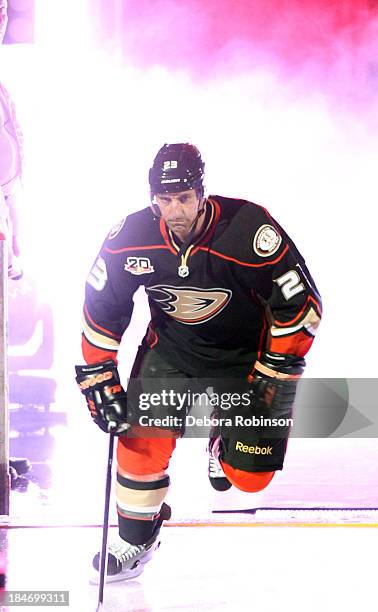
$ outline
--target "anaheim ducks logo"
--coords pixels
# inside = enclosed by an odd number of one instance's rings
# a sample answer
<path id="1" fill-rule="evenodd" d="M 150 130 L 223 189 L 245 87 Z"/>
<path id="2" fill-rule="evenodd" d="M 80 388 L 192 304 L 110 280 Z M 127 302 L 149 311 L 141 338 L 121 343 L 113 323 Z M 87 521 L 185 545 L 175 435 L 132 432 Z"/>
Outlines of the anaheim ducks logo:
<path id="1" fill-rule="evenodd" d="M 159 304 L 160 308 L 176 320 L 189 325 L 193 325 L 202 323 L 211 319 L 221 312 L 229 302 L 232 296 L 232 291 L 220 288 L 210 289 L 202 289 L 194 287 L 179 287 L 158 285 L 152 287 L 146 288 L 152 299 Z"/>

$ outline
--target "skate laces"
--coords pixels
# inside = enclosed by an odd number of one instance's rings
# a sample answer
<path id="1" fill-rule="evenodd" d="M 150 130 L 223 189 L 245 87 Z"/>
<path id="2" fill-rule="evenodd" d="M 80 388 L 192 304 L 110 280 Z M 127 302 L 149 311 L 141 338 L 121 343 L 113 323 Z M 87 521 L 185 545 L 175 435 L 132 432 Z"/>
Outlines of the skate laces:
<path id="1" fill-rule="evenodd" d="M 122 564 L 134 558 L 137 554 L 145 551 L 145 547 L 142 545 L 133 545 L 119 538 L 119 540 L 114 542 L 109 545 L 109 553 L 111 554 Z"/>
<path id="2" fill-rule="evenodd" d="M 216 478 L 225 477 L 225 475 L 219 460 L 219 454 L 220 436 L 210 441 L 208 449 L 209 453 L 209 460 L 208 469 L 210 478 Z"/>

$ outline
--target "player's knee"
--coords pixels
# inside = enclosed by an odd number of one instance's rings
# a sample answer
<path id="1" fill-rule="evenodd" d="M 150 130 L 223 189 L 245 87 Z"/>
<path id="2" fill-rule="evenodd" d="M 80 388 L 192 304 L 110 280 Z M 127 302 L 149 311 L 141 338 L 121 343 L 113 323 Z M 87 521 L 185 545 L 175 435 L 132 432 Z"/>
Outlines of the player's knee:
<path id="1" fill-rule="evenodd" d="M 263 490 L 271 481 L 274 475 L 275 471 L 263 472 L 248 472 L 235 468 L 234 468 L 226 463 L 222 462 L 222 467 L 225 474 L 229 481 L 237 488 L 245 492 L 257 492 Z"/>
<path id="2" fill-rule="evenodd" d="M 175 439 L 171 437 L 157 437 L 153 438 L 133 437 L 120 436 L 118 439 L 117 450 L 117 460 L 120 471 L 136 475 L 149 475 L 164 472 L 167 468 L 176 443 Z"/>

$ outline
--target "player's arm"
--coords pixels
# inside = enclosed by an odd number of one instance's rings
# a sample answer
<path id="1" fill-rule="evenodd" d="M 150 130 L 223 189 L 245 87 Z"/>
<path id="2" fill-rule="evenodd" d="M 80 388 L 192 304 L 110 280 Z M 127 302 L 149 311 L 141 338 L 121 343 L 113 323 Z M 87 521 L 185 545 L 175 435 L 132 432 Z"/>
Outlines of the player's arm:
<path id="1" fill-rule="evenodd" d="M 321 307 L 319 294 L 303 259 L 288 236 L 268 215 L 264 217 L 257 208 L 258 219 L 253 242 L 254 258 L 253 286 L 255 297 L 259 297 L 265 312 L 265 323 L 262 327 L 262 333 L 259 353 L 248 377 L 253 400 L 252 407 L 254 416 L 262 417 L 262 423 L 252 428 L 233 428 L 230 432 L 223 459 L 241 468 L 253 471 L 270 472 L 282 469 L 291 427 L 293 422 L 293 409 L 297 388 L 297 383 L 305 368 L 305 356 L 311 346 L 321 315 Z M 238 441 L 245 445 L 247 449 L 252 444 L 264 450 L 266 454 L 252 455 L 253 459 L 245 463 L 241 453 L 236 450 Z"/>
<path id="2" fill-rule="evenodd" d="M 130 275 L 122 275 L 119 259 L 109 254 L 106 241 L 89 273 L 86 284 L 83 319 L 82 350 L 86 365 L 76 366 L 76 380 L 86 399 L 91 416 L 96 424 L 104 431 L 109 431 L 110 426 L 117 435 L 127 430 L 127 396 L 121 384 L 117 366 L 117 355 L 122 337 L 130 322 L 133 310 L 133 296 L 139 285 L 139 281 Z"/>
<path id="3" fill-rule="evenodd" d="M 111 277 L 111 267 L 105 253 L 101 252 L 96 259 L 87 278 L 85 289 L 85 299 L 83 311 L 82 346 L 83 357 L 88 364 L 105 361 L 111 359 L 116 360 L 122 336 L 130 322 L 133 310 L 133 299 L 134 287 L 130 287 L 130 291 L 125 291 L 123 302 L 118 295 Z"/>
<path id="4" fill-rule="evenodd" d="M 273 265 L 268 267 L 266 273 L 271 277 L 270 292 L 264 301 L 266 316 L 268 327 L 264 345 L 254 366 L 253 374 L 285 380 L 297 380 L 303 372 L 305 367 L 305 357 L 313 342 L 321 317 L 322 308 L 320 295 L 302 256 L 292 241 L 277 223 L 275 227 L 282 240 L 281 255 Z"/>
<path id="5" fill-rule="evenodd" d="M 127 228 L 124 227 L 121 238 L 115 240 L 111 238 L 106 239 L 87 277 L 85 288 L 85 298 L 83 314 L 82 350 L 85 361 L 90 364 L 111 359 L 116 360 L 121 339 L 131 320 L 134 305 L 133 296 L 141 283 L 140 277 L 125 273 L 124 266 L 125 256 L 117 255 L 117 251 L 120 244 L 127 243 L 128 237 Z M 112 236 L 113 229 L 108 236 Z"/>

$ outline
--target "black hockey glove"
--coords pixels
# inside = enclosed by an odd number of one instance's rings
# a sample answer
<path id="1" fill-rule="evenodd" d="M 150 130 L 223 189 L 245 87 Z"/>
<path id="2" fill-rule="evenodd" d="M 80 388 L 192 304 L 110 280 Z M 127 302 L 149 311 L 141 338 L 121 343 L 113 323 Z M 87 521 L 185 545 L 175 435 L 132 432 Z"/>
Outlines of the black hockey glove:
<path id="1" fill-rule="evenodd" d="M 259 361 L 255 363 L 252 373 L 248 376 L 248 380 L 252 385 L 255 396 L 261 403 L 267 407 L 274 407 L 283 411 L 290 411 L 295 398 L 297 383 L 305 367 L 305 359 L 292 355 L 284 355 L 271 352 L 273 353 L 263 353 Z"/>
<path id="2" fill-rule="evenodd" d="M 268 409 L 272 412 L 276 412 L 284 415 L 291 416 L 291 412 L 296 394 L 297 380 L 282 380 L 278 378 L 268 377 L 255 371 L 250 380 L 256 405 L 263 409 Z"/>
<path id="3" fill-rule="evenodd" d="M 76 381 L 81 391 L 84 395 L 92 418 L 97 425 L 105 432 L 112 432 L 119 435 L 125 432 L 130 426 L 126 423 L 127 413 L 127 395 L 120 383 L 120 379 L 116 364 L 112 359 L 108 361 L 91 365 L 75 366 L 76 374 Z"/>
<path id="4" fill-rule="evenodd" d="M 290 356 L 285 357 L 276 355 L 279 359 L 280 369 L 274 367 L 275 361 L 266 358 L 256 362 L 253 370 L 247 378 L 253 393 L 251 406 L 243 407 L 237 411 L 236 417 L 241 417 L 240 421 L 235 420 L 234 426 L 224 428 L 221 435 L 223 444 L 222 460 L 235 468 L 250 472 L 276 471 L 282 469 L 289 435 L 292 422 L 292 415 L 298 379 L 304 367 L 304 359 Z"/>

